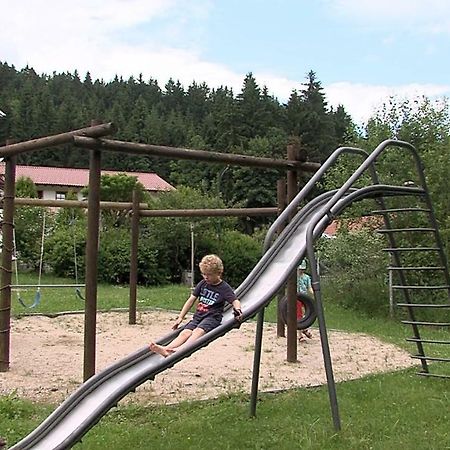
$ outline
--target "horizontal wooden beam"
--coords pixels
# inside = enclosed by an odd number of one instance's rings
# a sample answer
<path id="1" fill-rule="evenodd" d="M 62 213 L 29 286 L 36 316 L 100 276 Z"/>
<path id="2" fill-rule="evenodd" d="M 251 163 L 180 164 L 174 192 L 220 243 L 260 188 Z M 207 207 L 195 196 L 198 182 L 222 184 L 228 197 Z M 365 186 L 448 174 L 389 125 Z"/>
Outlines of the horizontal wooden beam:
<path id="1" fill-rule="evenodd" d="M 73 136 L 75 145 L 86 148 L 123 152 L 141 155 L 157 156 L 174 159 L 196 160 L 205 162 L 244 166 L 259 167 L 269 169 L 296 169 L 308 172 L 316 172 L 320 166 L 320 163 L 294 161 L 253 156 L 209 151 L 156 145 L 136 143 L 107 139 L 94 139 L 89 137 L 79 136 Z"/>
<path id="2" fill-rule="evenodd" d="M 221 209 L 217 208 L 205 209 L 157 210 L 149 209 L 147 203 L 139 203 L 139 215 L 143 217 L 210 217 L 241 216 L 245 217 L 256 216 L 273 216 L 277 215 L 279 211 L 276 207 L 256 208 L 225 208 Z M 16 206 L 63 207 L 81 208 L 88 209 L 88 201 L 68 200 L 52 200 L 32 198 L 21 198 L 17 197 L 13 200 Z M 112 202 L 100 201 L 100 208 L 110 210 L 131 210 L 133 205 L 131 202 Z"/>
<path id="3" fill-rule="evenodd" d="M 155 210 L 147 209 L 138 211 L 141 217 L 233 217 L 231 216 L 239 217 L 262 216 L 274 216 L 278 214 L 278 209 L 274 207 L 272 208 L 238 208 L 216 209 L 192 209 L 170 210 Z"/>
<path id="4" fill-rule="evenodd" d="M 17 197 L 13 200 L 16 206 L 28 206 L 51 207 L 83 208 L 86 209 L 88 208 L 88 201 L 70 200 L 52 200 L 48 199 L 28 198 L 21 198 Z M 132 209 L 132 202 L 118 202 L 100 201 L 100 209 L 110 209 L 123 210 Z M 146 203 L 141 203 L 140 206 L 142 208 L 146 208 L 148 207 Z"/>
<path id="5" fill-rule="evenodd" d="M 54 146 L 73 142 L 73 136 L 77 135 L 88 136 L 92 138 L 100 137 L 111 134 L 117 131 L 116 126 L 112 123 L 106 123 L 104 124 L 96 125 L 55 135 L 44 137 L 22 142 L 6 145 L 0 147 L 0 157 L 8 157 L 22 153 L 33 151 Z"/>

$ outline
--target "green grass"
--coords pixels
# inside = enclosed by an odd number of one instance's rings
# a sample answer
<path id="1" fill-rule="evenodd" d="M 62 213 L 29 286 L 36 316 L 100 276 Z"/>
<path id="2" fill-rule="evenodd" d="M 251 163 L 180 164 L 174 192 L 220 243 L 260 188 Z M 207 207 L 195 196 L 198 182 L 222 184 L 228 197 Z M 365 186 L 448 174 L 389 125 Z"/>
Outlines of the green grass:
<path id="1" fill-rule="evenodd" d="M 405 370 L 395 373 L 373 376 L 339 384 L 337 389 L 342 425 L 341 432 L 335 432 L 332 424 L 326 388 L 297 389 L 279 394 L 260 394 L 256 418 L 249 418 L 249 396 L 241 394 L 204 402 L 184 402 L 178 405 L 142 407 L 134 406 L 120 407 L 111 411 L 85 436 L 82 443 L 74 447 L 80 450 L 98 450 L 110 448 L 157 449 L 291 449 L 295 448 L 314 449 L 375 449 L 450 449 L 450 388 L 448 380 L 434 379 L 424 379 L 414 375 L 413 370 Z M 33 405 L 10 396 L 0 398 L 1 433 L 11 443 L 25 435 L 51 412 L 49 406 Z"/>
<path id="2" fill-rule="evenodd" d="M 352 381 L 339 383 L 337 389 L 342 428 L 339 433 L 333 429 L 327 387 L 297 389 L 277 394 L 259 394 L 256 418 L 249 418 L 249 393 L 242 393 L 208 401 L 188 402 L 170 406 L 121 406 L 108 413 L 74 448 L 81 450 L 99 450 L 111 448 L 136 449 L 291 449 L 391 449 L 450 449 L 450 380 L 415 376 L 416 369 L 408 369 L 392 373 L 375 375 Z M 362 314 L 340 308 L 324 299 L 327 328 L 367 333 L 412 350 L 403 339 L 411 334 L 410 330 L 397 322 L 380 318 L 370 318 Z M 47 417 L 55 405 L 32 404 L 12 394 L 0 398 L 0 435 L 11 444 L 25 436 Z M 140 308 L 154 307 L 158 308 L 179 309 L 190 292 L 185 286 L 168 286 L 150 289 L 138 288 L 138 304 Z M 51 289 L 42 293 L 42 302 L 37 311 L 47 313 L 83 308 L 82 302 L 69 290 L 67 294 Z M 98 290 L 98 308 L 108 309 L 128 306 L 128 287 L 100 286 Z M 267 309 L 266 320 L 276 320 L 275 305 L 271 304 Z M 15 303 L 13 310 L 15 315 L 23 313 L 24 309 Z M 444 331 L 433 331 L 438 336 L 445 336 Z"/>

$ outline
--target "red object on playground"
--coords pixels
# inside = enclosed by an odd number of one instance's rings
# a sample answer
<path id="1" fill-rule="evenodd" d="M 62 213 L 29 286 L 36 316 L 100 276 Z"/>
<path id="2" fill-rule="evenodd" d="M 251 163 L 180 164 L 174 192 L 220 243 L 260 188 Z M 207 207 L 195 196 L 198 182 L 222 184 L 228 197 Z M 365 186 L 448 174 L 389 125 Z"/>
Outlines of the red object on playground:
<path id="1" fill-rule="evenodd" d="M 296 306 L 297 316 L 297 320 L 302 319 L 304 315 L 304 307 L 303 303 L 297 300 Z"/>

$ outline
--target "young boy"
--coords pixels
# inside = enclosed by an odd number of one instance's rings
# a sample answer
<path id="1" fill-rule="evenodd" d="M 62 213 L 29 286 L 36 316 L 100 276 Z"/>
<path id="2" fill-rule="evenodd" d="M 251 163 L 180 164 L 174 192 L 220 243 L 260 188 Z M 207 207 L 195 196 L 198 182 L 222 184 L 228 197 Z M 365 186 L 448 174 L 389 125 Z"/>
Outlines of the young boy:
<path id="1" fill-rule="evenodd" d="M 306 265 L 306 260 L 302 260 L 301 264 L 298 266 L 297 273 L 297 293 L 309 294 L 311 296 L 315 295 L 314 294 L 311 282 L 311 277 L 305 273 Z M 299 342 L 306 342 L 306 337 L 311 340 L 312 336 L 310 329 L 304 329 L 299 331 Z M 303 316 L 303 304 L 299 301 L 297 301 L 297 319 L 301 319 Z"/>
<path id="2" fill-rule="evenodd" d="M 159 345 L 154 342 L 150 343 L 150 350 L 165 357 L 190 344 L 208 332 L 219 326 L 222 320 L 225 302 L 232 304 L 235 317 L 237 321 L 242 321 L 242 316 L 241 305 L 230 285 L 222 279 L 223 268 L 223 264 L 220 258 L 216 255 L 211 254 L 203 257 L 199 265 L 203 280 L 199 282 L 190 296 L 185 303 L 172 328 L 176 330 L 197 299 L 198 301 L 197 307 L 192 319 L 172 342 L 165 346 Z"/>

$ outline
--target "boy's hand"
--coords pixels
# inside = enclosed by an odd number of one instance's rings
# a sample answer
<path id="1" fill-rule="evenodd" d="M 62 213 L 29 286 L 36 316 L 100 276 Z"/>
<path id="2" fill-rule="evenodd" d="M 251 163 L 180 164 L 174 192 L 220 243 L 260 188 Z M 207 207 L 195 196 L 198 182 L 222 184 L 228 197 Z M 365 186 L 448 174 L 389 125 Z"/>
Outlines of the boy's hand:
<path id="1" fill-rule="evenodd" d="M 178 317 L 175 321 L 172 327 L 173 330 L 174 328 L 174 330 L 178 328 L 181 323 L 183 319 L 182 319 Z"/>
<path id="2" fill-rule="evenodd" d="M 233 313 L 236 321 L 237 320 L 239 323 L 240 321 L 241 323 L 243 314 L 241 309 L 239 308 L 233 308 Z"/>

